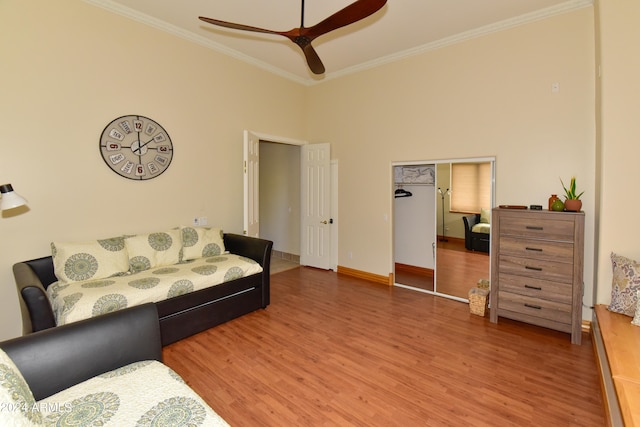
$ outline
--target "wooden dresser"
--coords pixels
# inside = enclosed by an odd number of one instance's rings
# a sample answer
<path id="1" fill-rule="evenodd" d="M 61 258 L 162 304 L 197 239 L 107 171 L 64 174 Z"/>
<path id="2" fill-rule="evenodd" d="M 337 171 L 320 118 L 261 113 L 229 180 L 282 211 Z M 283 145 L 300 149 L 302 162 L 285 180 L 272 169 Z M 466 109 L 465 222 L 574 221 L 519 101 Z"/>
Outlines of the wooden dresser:
<path id="1" fill-rule="evenodd" d="M 584 225 L 584 213 L 559 212 L 495 208 L 492 212 L 491 227 L 491 300 L 490 321 L 496 324 L 499 316 L 570 333 L 572 343 L 581 345 L 583 281 Z"/>

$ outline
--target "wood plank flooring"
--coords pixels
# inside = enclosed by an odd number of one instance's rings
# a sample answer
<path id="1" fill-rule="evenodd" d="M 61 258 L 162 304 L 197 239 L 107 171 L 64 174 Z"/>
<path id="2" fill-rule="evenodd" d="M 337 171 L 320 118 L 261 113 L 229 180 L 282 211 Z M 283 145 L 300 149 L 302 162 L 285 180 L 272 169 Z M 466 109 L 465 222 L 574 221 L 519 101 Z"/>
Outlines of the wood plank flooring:
<path id="1" fill-rule="evenodd" d="M 467 304 L 401 288 L 385 286 L 327 271 L 300 267 L 272 275 L 271 305 L 266 309 L 249 314 L 168 346 L 163 351 L 165 363 L 175 370 L 224 418 L 234 426 L 604 426 L 601 394 L 590 336 L 584 333 L 582 346 L 572 345 L 567 334 L 503 319 L 492 325 L 487 318 L 470 315 Z"/>
<path id="2" fill-rule="evenodd" d="M 464 239 L 449 238 L 446 243 L 439 240 L 437 245 L 436 290 L 439 293 L 467 299 L 469 290 L 477 285 L 478 280 L 490 278 L 489 272 L 490 258 L 488 253 L 465 250 Z M 397 283 L 431 291 L 434 291 L 434 271 L 424 271 L 401 264 L 396 264 L 395 279 Z"/>
<path id="3" fill-rule="evenodd" d="M 451 295 L 466 299 L 470 289 L 477 286 L 478 279 L 490 279 L 489 271 L 490 257 L 485 253 L 469 251 L 465 249 L 459 250 L 445 248 L 439 249 L 439 255 L 437 259 L 436 284 L 436 289 L 439 293 Z"/>

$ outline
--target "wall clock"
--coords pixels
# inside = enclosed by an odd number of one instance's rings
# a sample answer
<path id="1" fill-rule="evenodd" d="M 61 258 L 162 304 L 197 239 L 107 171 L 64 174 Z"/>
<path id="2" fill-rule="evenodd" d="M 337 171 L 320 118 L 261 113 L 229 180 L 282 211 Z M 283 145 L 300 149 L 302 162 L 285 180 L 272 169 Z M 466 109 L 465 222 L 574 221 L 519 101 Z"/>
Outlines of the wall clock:
<path id="1" fill-rule="evenodd" d="M 146 180 L 154 178 L 163 173 L 170 165 L 173 155 L 173 148 L 171 140 L 165 129 L 154 120 L 140 115 L 127 115 L 115 119 L 106 126 L 100 137 L 100 151 L 105 162 L 112 170 L 121 176 L 135 180 Z"/>

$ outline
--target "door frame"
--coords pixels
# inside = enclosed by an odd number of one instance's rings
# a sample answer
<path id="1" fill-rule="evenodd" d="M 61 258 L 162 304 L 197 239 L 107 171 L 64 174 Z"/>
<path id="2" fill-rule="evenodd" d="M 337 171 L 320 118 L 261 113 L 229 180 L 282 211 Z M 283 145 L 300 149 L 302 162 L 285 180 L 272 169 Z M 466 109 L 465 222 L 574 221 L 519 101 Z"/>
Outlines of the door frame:
<path id="1" fill-rule="evenodd" d="M 395 188 L 395 183 L 394 166 L 409 166 L 432 165 L 458 163 L 483 162 L 491 162 L 491 209 L 495 206 L 496 156 L 486 156 L 488 157 L 457 158 L 434 160 L 400 161 L 391 162 L 390 172 L 391 176 L 391 189 Z M 462 298 L 447 294 L 439 293 L 436 286 L 434 287 L 435 291 L 431 291 L 401 284 L 396 283 L 395 264 L 395 212 L 394 195 L 392 189 L 389 193 L 391 204 L 391 219 L 390 224 L 391 242 L 393 242 L 391 246 L 391 268 L 393 280 L 393 286 L 402 287 L 421 292 L 439 296 L 463 302 L 468 302 L 468 299 Z M 434 266 L 434 283 L 437 279 L 437 250 L 436 250 Z M 490 252 L 489 257 L 489 274 L 491 274 L 491 258 L 492 254 Z M 435 215 L 434 227 L 437 232 L 437 215 Z M 437 204 L 434 199 L 434 209 L 437 209 Z"/>
<path id="2" fill-rule="evenodd" d="M 333 271 L 337 271 L 338 237 L 338 230 L 337 193 L 337 189 L 338 164 L 337 160 L 330 160 L 331 175 L 330 184 L 331 216 L 333 220 L 333 225 L 331 228 L 330 261 Z M 301 147 L 310 144 L 308 141 L 269 134 L 246 129 L 243 133 L 248 133 L 258 137 L 259 141 L 292 145 Z M 245 185 L 243 191 L 244 192 L 243 203 L 246 205 L 249 196 L 247 193 L 250 188 Z M 257 211 L 259 217 L 259 199 L 254 198 L 256 204 L 253 208 Z M 302 240 L 301 238 L 299 251 L 302 251 Z M 245 216 L 247 206 L 243 206 Z M 243 152 L 243 161 L 246 156 Z M 243 147 L 244 145 L 244 136 L 243 138 Z"/>

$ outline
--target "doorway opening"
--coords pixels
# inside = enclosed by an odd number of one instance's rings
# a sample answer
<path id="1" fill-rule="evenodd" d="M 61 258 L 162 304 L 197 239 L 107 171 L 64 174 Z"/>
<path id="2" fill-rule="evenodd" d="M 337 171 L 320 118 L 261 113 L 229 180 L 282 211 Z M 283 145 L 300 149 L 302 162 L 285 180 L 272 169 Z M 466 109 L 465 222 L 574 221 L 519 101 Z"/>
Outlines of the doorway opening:
<path id="1" fill-rule="evenodd" d="M 261 140 L 259 150 L 259 199 L 260 237 L 274 242 L 272 254 L 272 272 L 278 272 L 293 268 L 300 265 L 300 249 L 301 245 L 300 234 L 300 219 L 301 215 L 300 190 L 300 146 L 266 141 Z"/>
<path id="2" fill-rule="evenodd" d="M 490 254 L 475 248 L 469 249 L 465 237 L 466 223 L 463 218 L 480 216 L 480 211 L 487 214 L 490 222 L 490 209 L 494 206 L 495 158 L 484 158 L 392 163 L 393 173 L 393 259 L 394 281 L 397 286 L 467 302 L 469 290 L 477 285 L 478 280 L 490 278 Z M 482 207 L 467 208 L 463 211 L 451 203 L 453 193 L 459 196 L 462 189 L 460 171 L 479 169 L 482 164 L 482 170 L 489 170 L 484 174 L 477 174 L 471 184 L 482 183 L 481 187 L 488 190 L 488 195 L 478 204 Z M 452 174 L 455 169 L 459 175 Z"/>
<path id="3" fill-rule="evenodd" d="M 244 140 L 244 234 L 274 241 L 272 272 L 291 263 L 326 269 L 337 269 L 337 206 L 333 207 L 337 192 L 337 162 L 330 162 L 329 144 L 308 144 L 302 141 L 245 131 Z"/>

